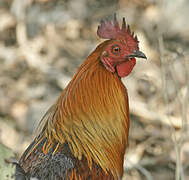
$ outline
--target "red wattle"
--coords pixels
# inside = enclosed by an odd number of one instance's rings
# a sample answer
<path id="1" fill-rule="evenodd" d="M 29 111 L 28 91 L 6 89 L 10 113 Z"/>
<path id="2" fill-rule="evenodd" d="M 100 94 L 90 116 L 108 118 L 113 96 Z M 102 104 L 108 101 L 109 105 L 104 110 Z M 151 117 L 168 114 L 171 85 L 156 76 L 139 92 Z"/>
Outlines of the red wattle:
<path id="1" fill-rule="evenodd" d="M 126 61 L 116 66 L 117 68 L 118 75 L 121 77 L 124 77 L 129 75 L 134 67 L 136 63 L 136 59 L 134 58 L 131 59 Z"/>

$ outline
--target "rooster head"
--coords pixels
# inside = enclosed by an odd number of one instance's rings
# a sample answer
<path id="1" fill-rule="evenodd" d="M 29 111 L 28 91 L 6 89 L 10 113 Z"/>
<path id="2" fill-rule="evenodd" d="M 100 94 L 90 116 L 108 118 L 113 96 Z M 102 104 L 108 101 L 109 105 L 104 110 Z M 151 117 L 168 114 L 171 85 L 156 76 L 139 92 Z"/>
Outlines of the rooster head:
<path id="1" fill-rule="evenodd" d="M 101 61 L 107 70 L 111 72 L 117 72 L 119 76 L 120 77 L 124 77 L 128 75 L 129 75 L 136 63 L 136 57 L 141 58 L 146 58 L 145 54 L 143 52 L 139 51 L 138 41 L 137 36 L 132 33 L 130 29 L 129 25 L 126 25 L 125 18 L 123 18 L 122 26 L 120 29 L 120 27 L 115 14 L 114 17 L 113 23 L 109 20 L 101 20 L 101 22 L 99 26 L 98 25 L 97 35 L 101 38 L 105 39 L 109 39 L 102 51 L 100 58 Z"/>

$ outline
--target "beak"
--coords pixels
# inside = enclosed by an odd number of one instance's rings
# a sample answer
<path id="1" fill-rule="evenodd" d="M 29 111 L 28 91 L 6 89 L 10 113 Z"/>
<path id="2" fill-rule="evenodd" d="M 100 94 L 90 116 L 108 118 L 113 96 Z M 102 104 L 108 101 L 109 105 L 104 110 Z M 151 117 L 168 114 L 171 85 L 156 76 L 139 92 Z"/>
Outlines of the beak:
<path id="1" fill-rule="evenodd" d="M 133 53 L 129 54 L 131 55 L 126 56 L 126 58 L 130 58 L 135 57 L 147 59 L 146 55 L 142 52 L 138 50 L 134 50 Z"/>

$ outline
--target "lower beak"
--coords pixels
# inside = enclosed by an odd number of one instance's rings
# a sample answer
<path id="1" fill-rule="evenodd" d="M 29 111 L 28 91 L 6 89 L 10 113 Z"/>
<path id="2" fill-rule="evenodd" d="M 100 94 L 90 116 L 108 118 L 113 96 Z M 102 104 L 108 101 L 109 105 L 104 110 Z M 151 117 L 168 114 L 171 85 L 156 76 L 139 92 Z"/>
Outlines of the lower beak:
<path id="1" fill-rule="evenodd" d="M 138 50 L 134 50 L 133 53 L 129 54 L 131 55 L 126 56 L 126 58 L 130 58 L 134 57 L 147 59 L 146 55 L 142 52 Z"/>

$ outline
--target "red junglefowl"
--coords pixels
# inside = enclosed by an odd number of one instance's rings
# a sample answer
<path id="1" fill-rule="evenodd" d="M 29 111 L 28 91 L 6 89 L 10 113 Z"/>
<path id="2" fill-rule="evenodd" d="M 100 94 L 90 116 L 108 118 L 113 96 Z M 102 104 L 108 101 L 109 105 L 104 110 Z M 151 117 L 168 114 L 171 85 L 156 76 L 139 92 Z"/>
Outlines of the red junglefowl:
<path id="1" fill-rule="evenodd" d="M 129 130 L 129 108 L 127 90 L 120 79 L 129 75 L 134 67 L 136 63 L 135 57 L 146 58 L 146 56 L 139 50 L 137 37 L 130 30 L 129 26 L 127 26 L 124 17 L 121 28 L 119 25 L 115 14 L 113 22 L 107 20 L 101 21 L 96 34 L 101 38 L 108 39 L 100 44 L 87 58 L 82 64 L 72 79 L 54 105 L 48 111 L 42 119 L 40 123 L 39 133 L 21 157 L 17 174 L 19 174 L 19 169 L 23 169 L 23 177 L 34 177 L 41 180 L 117 180 L 122 178 L 123 174 L 123 167 L 124 155 L 126 148 Z"/>

